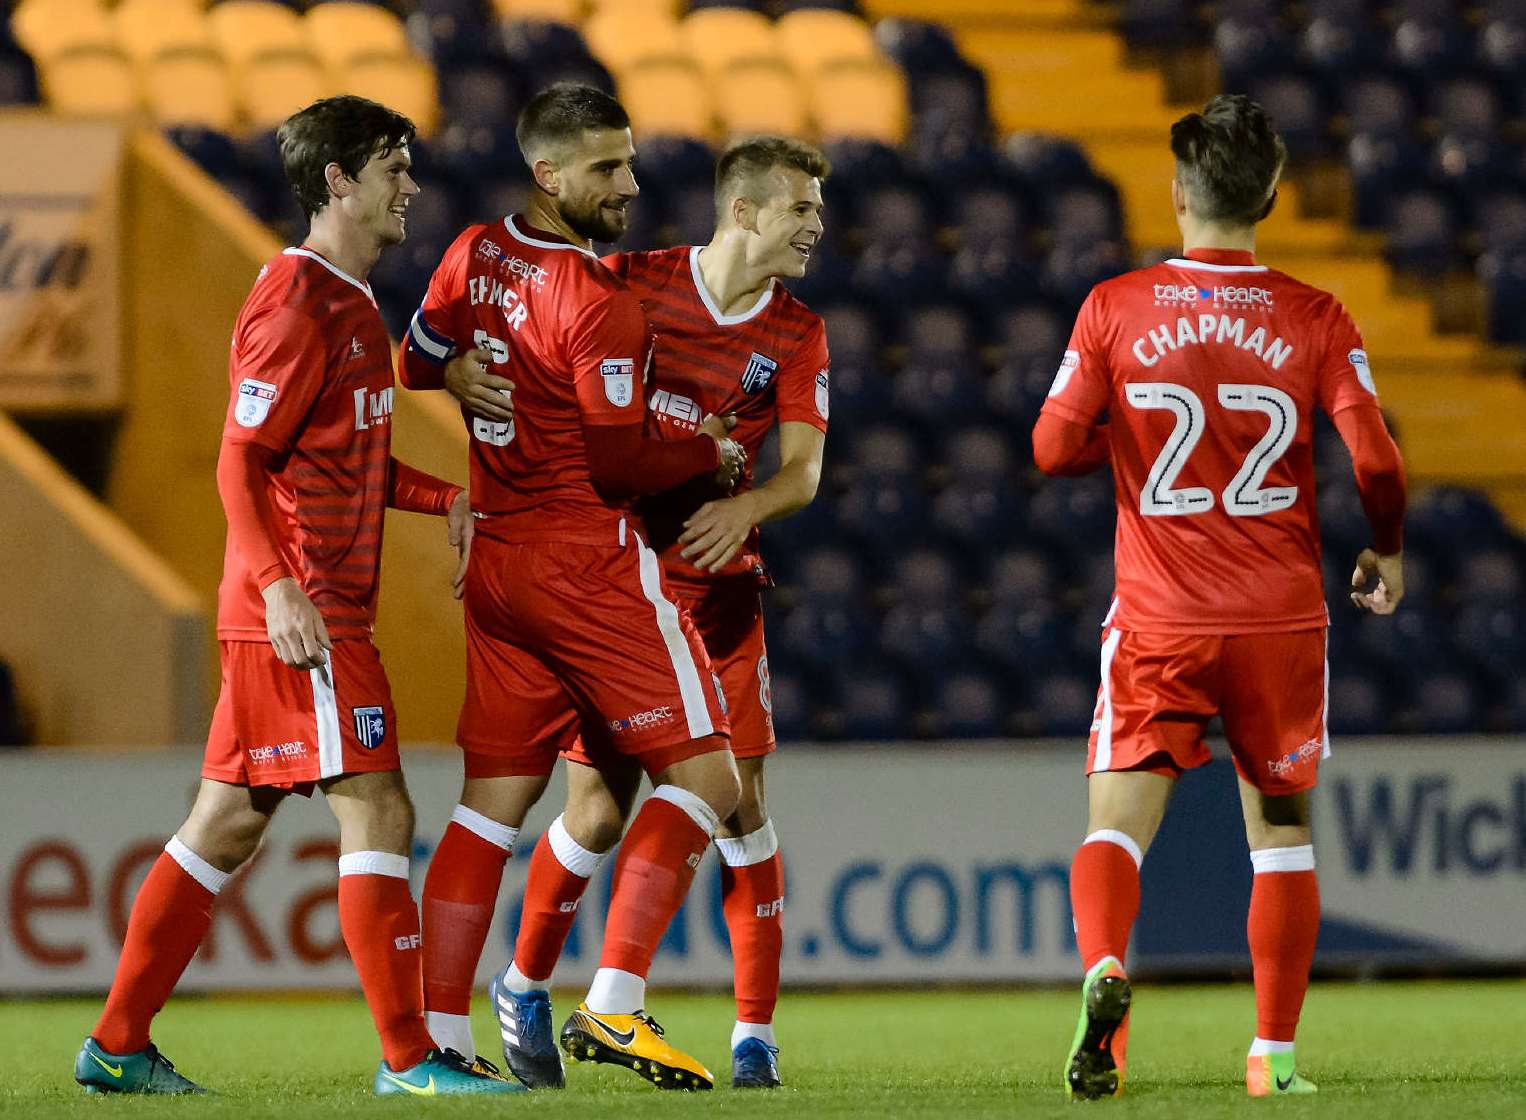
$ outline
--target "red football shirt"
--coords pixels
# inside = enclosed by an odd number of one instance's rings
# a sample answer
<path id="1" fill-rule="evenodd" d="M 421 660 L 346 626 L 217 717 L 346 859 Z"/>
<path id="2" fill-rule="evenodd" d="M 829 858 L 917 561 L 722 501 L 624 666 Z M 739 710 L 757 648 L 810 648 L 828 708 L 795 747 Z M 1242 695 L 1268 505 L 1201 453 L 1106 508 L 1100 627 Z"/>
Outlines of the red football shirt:
<path id="1" fill-rule="evenodd" d="M 367 637 L 373 632 L 384 515 L 387 500 L 394 383 L 390 340 L 368 285 L 349 276 L 309 249 L 289 248 L 264 266 L 235 323 L 229 366 L 231 397 L 222 438 L 226 443 L 254 442 L 276 453 L 269 477 L 280 558 L 320 611 L 332 638 Z M 264 602 L 249 567 L 229 534 L 219 595 L 218 636 L 224 639 L 268 640 Z"/>
<path id="2" fill-rule="evenodd" d="M 733 315 L 722 315 L 700 277 L 698 245 L 663 250 L 614 254 L 604 259 L 641 300 L 656 338 L 649 412 L 663 438 L 689 438 L 707 415 L 736 413 L 737 425 L 730 435 L 748 451 L 748 468 L 735 493 L 751 488 L 755 463 L 764 440 L 776 422 L 802 421 L 826 432 L 829 412 L 829 357 L 823 321 L 775 281 L 751 308 Z M 649 533 L 670 578 L 705 580 L 742 573 L 763 574 L 756 527 L 736 557 L 718 572 L 702 572 L 681 557 L 677 542 L 685 520 L 707 501 L 725 495 L 710 479 L 701 479 L 640 502 Z"/>
<path id="3" fill-rule="evenodd" d="M 501 424 L 465 414 L 471 433 L 471 500 L 474 511 L 486 519 L 478 526 L 510 539 L 614 544 L 627 505 L 602 498 L 591 483 L 584 427 L 629 423 L 640 413 L 651 352 L 650 333 L 639 301 L 592 253 L 530 226 L 515 214 L 501 222 L 468 227 L 446 251 L 405 340 L 403 362 L 443 364 L 458 351 L 478 346 L 493 351 L 493 372 L 515 381 L 513 421 Z"/>
<path id="4" fill-rule="evenodd" d="M 1114 626 L 1128 631 L 1197 634 L 1288 631 L 1325 625 L 1312 453 L 1313 409 L 1332 415 L 1355 404 L 1373 404 L 1376 394 L 1359 331 L 1335 297 L 1264 266 L 1242 251 L 1203 250 L 1099 284 L 1085 302 L 1043 411 L 1080 424 L 1094 424 L 1106 413 L 1118 508 Z"/>

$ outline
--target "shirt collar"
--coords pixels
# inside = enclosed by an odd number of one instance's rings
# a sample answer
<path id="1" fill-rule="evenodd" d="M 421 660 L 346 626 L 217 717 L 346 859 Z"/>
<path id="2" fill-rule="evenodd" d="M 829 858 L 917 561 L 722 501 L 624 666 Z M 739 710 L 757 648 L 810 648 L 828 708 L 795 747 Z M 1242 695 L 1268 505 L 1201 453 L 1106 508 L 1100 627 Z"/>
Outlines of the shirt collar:
<path id="1" fill-rule="evenodd" d="M 1233 266 L 1254 266 L 1256 262 L 1254 254 L 1249 251 L 1212 248 L 1193 248 L 1182 255 L 1189 260 L 1210 264 Z"/>

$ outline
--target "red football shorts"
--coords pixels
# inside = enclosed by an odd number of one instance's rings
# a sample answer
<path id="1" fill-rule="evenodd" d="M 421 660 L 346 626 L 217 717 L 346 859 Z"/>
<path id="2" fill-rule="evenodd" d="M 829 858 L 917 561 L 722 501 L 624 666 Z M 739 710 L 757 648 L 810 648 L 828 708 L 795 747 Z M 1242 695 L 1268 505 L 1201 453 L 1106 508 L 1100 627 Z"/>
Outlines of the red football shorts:
<path id="1" fill-rule="evenodd" d="M 202 776 L 229 784 L 291 788 L 308 795 L 317 780 L 353 773 L 400 769 L 396 721 L 389 685 L 376 647 L 366 639 L 335 640 L 326 670 L 297 670 L 283 665 L 268 642 L 220 641 L 221 684 L 205 751 Z"/>
<path id="2" fill-rule="evenodd" d="M 677 582 L 668 584 L 681 611 L 687 611 L 698 631 L 720 682 L 722 696 L 730 723 L 732 753 L 739 759 L 763 757 L 777 749 L 772 721 L 770 681 L 764 635 L 762 602 L 757 583 L 750 575 L 703 583 Z M 606 748 L 601 734 L 588 732 L 595 745 L 592 751 L 581 737 L 562 753 L 570 761 L 596 767 Z"/>
<path id="3" fill-rule="evenodd" d="M 1206 764 L 1211 758 L 1203 734 L 1211 717 L 1220 714 L 1238 774 L 1265 794 L 1282 796 L 1314 787 L 1320 760 L 1328 755 L 1326 630 L 1220 636 L 1144 634 L 1103 628 L 1101 684 L 1089 743 L 1087 773 L 1141 770 L 1173 774 Z"/>
<path id="4" fill-rule="evenodd" d="M 466 581 L 467 693 L 457 730 L 469 777 L 550 774 L 559 753 L 569 748 L 583 726 L 598 727 L 614 753 L 636 757 L 649 774 L 716 748 L 711 736 L 728 736 L 730 729 L 710 659 L 689 614 L 677 605 L 664 582 L 658 557 L 628 528 L 617 547 L 541 542 L 510 544 L 478 532 Z"/>

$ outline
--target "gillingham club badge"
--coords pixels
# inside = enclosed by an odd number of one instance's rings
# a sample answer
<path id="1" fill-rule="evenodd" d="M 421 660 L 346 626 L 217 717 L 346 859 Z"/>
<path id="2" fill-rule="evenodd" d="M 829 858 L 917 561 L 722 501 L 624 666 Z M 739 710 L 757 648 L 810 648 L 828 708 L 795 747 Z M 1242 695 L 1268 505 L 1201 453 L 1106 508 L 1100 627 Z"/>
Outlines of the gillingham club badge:
<path id="1" fill-rule="evenodd" d="M 381 706 L 368 706 L 352 708 L 356 738 L 364 748 L 374 750 L 383 743 L 386 733 L 385 709 Z"/>
<path id="2" fill-rule="evenodd" d="M 755 395 L 765 390 L 772 381 L 778 368 L 778 362 L 754 351 L 750 356 L 741 378 L 741 387 L 746 394 Z"/>

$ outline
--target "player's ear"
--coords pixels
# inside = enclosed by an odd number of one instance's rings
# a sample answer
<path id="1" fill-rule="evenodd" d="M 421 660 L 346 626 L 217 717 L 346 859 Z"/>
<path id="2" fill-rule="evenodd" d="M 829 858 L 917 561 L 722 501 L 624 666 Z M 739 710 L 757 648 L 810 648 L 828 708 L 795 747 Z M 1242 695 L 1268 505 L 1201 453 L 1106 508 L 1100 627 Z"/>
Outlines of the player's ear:
<path id="1" fill-rule="evenodd" d="M 343 199 L 353 192 L 354 181 L 348 176 L 337 162 L 329 162 L 324 169 L 324 176 L 329 194 L 334 198 Z"/>
<path id="2" fill-rule="evenodd" d="M 736 196 L 731 203 L 731 218 L 735 225 L 750 232 L 758 233 L 758 205 L 751 200 L 742 196 Z"/>
<path id="3" fill-rule="evenodd" d="M 1171 189 L 1173 210 L 1179 216 L 1185 216 L 1187 209 L 1187 200 L 1185 188 L 1179 179 L 1173 178 Z"/>
<path id="4" fill-rule="evenodd" d="M 560 192 L 560 170 L 558 166 L 545 159 L 536 159 L 532 165 L 532 175 L 538 188 L 547 194 L 555 196 Z"/>

